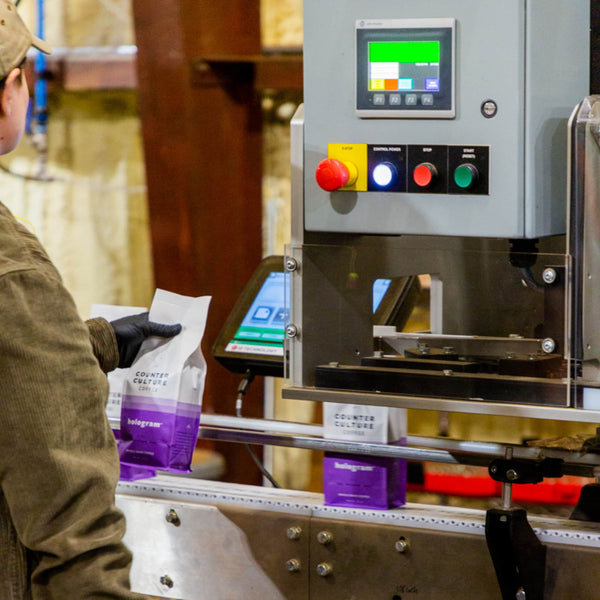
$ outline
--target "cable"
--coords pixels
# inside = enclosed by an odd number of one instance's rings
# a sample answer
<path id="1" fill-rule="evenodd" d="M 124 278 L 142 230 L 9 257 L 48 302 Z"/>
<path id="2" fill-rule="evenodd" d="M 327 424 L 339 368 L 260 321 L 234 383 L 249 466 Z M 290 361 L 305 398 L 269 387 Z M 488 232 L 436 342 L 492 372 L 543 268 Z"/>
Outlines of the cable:
<path id="1" fill-rule="evenodd" d="M 520 267 L 521 276 L 521 280 L 524 286 L 540 292 L 544 290 L 544 286 L 537 282 L 532 272 L 530 267 Z"/>
<path id="2" fill-rule="evenodd" d="M 40 175 L 30 175 L 18 173 L 11 170 L 3 164 L 0 164 L 0 170 L 9 175 L 26 181 L 49 182 L 60 181 L 48 175 L 38 176 Z"/>
<path id="3" fill-rule="evenodd" d="M 243 397 L 254 379 L 254 374 L 248 369 L 244 375 L 238 386 L 235 409 L 237 417 L 242 417 L 242 407 Z M 254 462 L 261 472 L 264 477 L 276 488 L 280 488 L 280 486 L 273 477 L 266 469 L 249 444 L 245 444 L 248 451 Z"/>

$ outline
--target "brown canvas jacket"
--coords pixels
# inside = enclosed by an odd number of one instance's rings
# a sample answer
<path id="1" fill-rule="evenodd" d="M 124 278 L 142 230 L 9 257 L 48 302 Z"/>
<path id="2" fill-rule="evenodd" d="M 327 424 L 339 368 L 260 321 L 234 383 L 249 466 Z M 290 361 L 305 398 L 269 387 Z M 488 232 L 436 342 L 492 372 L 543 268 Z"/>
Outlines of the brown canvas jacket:
<path id="1" fill-rule="evenodd" d="M 129 591 L 130 554 L 121 541 L 125 528 L 124 516 L 114 506 L 114 495 L 119 473 L 118 457 L 114 437 L 105 416 L 108 387 L 102 368 L 108 370 L 117 365 L 118 353 L 110 325 L 100 319 L 85 324 L 78 316 L 74 302 L 62 284 L 60 276 L 35 237 L 18 224 L 4 205 L 0 204 L 0 600 L 66 600 L 91 599 L 138 600 L 143 597 Z"/>

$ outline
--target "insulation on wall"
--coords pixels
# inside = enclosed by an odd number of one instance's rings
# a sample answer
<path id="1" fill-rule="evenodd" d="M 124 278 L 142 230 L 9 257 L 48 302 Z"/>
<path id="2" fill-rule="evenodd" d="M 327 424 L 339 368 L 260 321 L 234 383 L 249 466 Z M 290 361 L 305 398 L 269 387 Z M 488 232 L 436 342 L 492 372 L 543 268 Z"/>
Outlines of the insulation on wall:
<path id="1" fill-rule="evenodd" d="M 47 166 L 40 181 L 40 161 L 30 136 L 26 136 L 15 152 L 0 158 L 0 200 L 35 231 L 58 268 L 83 317 L 87 317 L 91 303 L 149 305 L 154 290 L 146 197 L 144 164 L 136 92 L 128 90 L 67 93 L 51 87 L 49 106 Z M 61 55 L 86 47 L 93 65 L 94 48 L 105 53 L 107 46 L 129 45 L 134 41 L 130 0 L 47 0 L 45 4 L 45 38 Z M 18 9 L 33 30 L 36 26 L 35 2 L 23 0 Z"/>

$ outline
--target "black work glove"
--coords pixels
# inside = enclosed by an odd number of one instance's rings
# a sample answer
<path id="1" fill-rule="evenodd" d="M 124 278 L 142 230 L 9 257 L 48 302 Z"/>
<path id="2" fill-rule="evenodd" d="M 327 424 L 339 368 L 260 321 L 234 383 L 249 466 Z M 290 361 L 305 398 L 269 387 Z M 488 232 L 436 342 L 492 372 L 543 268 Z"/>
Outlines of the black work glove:
<path id="1" fill-rule="evenodd" d="M 173 337 L 180 333 L 182 328 L 180 324 L 170 325 L 162 324 L 149 321 L 149 312 L 124 317 L 114 321 L 110 322 L 115 334 L 117 342 L 119 355 L 119 368 L 127 368 L 132 364 L 144 340 L 149 337 L 154 336 L 169 338 Z"/>

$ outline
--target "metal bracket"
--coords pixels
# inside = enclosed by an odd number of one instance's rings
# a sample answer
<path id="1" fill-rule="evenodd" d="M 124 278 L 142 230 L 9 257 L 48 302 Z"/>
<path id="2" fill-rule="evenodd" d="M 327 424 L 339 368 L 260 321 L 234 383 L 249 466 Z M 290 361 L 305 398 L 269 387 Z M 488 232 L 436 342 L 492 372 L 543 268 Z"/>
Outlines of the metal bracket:
<path id="1" fill-rule="evenodd" d="M 543 600 L 545 575 L 546 548 L 538 539 L 527 520 L 527 515 L 525 509 L 517 509 L 495 508 L 487 511 L 485 530 L 487 543 L 500 587 L 503 600 Z"/>
<path id="2" fill-rule="evenodd" d="M 499 458 L 493 460 L 490 464 L 488 468 L 490 476 L 496 481 L 504 483 L 517 484 L 536 483 L 540 482 L 545 478 L 558 478 L 563 476 L 563 459 L 547 458 L 536 460 L 519 459 L 509 458 Z"/>

